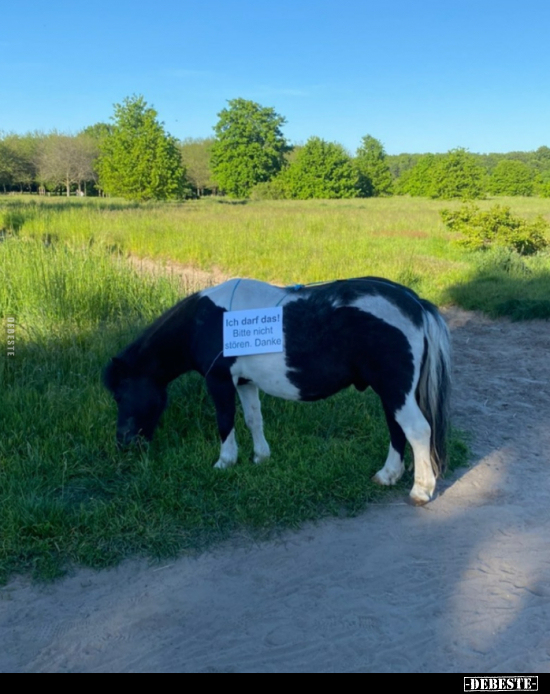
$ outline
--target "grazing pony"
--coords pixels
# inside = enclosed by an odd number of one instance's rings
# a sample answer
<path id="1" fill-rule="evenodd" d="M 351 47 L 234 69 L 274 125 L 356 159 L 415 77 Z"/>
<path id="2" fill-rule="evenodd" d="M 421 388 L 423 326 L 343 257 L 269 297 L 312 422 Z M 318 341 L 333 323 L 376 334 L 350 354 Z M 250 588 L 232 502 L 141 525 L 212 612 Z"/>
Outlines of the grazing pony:
<path id="1" fill-rule="evenodd" d="M 111 361 L 104 372 L 104 382 L 118 404 L 117 440 L 121 444 L 131 443 L 139 434 L 150 441 L 167 402 L 167 384 L 192 369 L 203 375 L 215 407 L 222 450 L 214 467 L 223 468 L 236 464 L 238 452 L 234 426 L 236 392 L 242 404 L 246 423 L 252 434 L 256 464 L 269 457 L 270 449 L 264 435 L 258 388 L 275 397 L 301 401 L 324 399 L 351 385 L 362 391 L 371 386 L 381 399 L 391 439 L 387 460 L 374 479 L 381 485 L 394 485 L 403 474 L 405 442 L 410 442 L 414 456 L 414 485 L 409 495 L 415 504 L 424 504 L 433 497 L 437 478 L 445 466 L 450 387 L 450 341 L 447 326 L 435 307 L 403 286 L 381 278 L 369 277 L 285 288 L 254 280 L 234 279 L 188 296 L 156 320 L 142 335 Z M 282 306 L 282 352 L 224 357 L 222 324 L 225 312 Z"/>

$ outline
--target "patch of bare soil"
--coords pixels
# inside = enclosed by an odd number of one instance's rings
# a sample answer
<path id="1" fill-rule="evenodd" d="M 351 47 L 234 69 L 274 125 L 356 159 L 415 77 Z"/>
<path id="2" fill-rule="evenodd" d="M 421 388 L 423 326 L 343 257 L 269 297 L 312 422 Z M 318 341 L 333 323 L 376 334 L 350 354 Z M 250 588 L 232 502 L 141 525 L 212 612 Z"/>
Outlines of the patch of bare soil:
<path id="1" fill-rule="evenodd" d="M 226 281 L 230 277 L 217 267 L 213 267 L 211 271 L 207 271 L 194 267 L 167 260 L 161 262 L 148 258 L 141 258 L 136 256 L 130 255 L 127 259 L 131 266 L 141 272 L 156 275 L 162 275 L 172 277 L 176 277 L 180 282 L 182 289 L 182 294 L 192 293 L 206 287 L 215 285 Z"/>
<path id="2" fill-rule="evenodd" d="M 421 509 L 397 500 L 370 508 L 358 518 L 329 520 L 286 535 L 278 541 L 252 546 L 230 544 L 196 558 L 183 558 L 165 567 L 153 567 L 131 560 L 114 570 L 99 572 L 81 570 L 49 587 L 34 586 L 26 579 L 16 579 L 0 591 L 0 672 L 427 672 L 518 673 L 550 672 L 550 472 L 550 323 L 495 321 L 453 308 L 446 313 L 453 335 L 455 356 L 454 423 L 471 434 L 472 464 L 441 483 L 439 497 Z"/>

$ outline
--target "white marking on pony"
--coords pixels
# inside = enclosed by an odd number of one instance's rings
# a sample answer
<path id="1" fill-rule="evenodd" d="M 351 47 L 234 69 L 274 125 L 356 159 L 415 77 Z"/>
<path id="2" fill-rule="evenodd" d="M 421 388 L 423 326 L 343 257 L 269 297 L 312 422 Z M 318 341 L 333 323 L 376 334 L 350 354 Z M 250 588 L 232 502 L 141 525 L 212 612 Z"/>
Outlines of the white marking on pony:
<path id="1" fill-rule="evenodd" d="M 384 486 L 390 486 L 396 484 L 404 473 L 404 465 L 400 454 L 390 445 L 388 455 L 385 463 L 382 469 L 375 474 L 373 479 L 377 483 Z"/>
<path id="2" fill-rule="evenodd" d="M 288 400 L 300 400 L 300 393 L 298 388 L 291 383 L 286 376 L 287 369 L 285 352 L 254 355 L 238 357 L 231 368 L 231 373 L 235 384 L 239 378 L 244 378 L 252 382 L 263 391 L 273 396 Z"/>
<path id="3" fill-rule="evenodd" d="M 395 413 L 395 418 L 401 427 L 412 448 L 414 457 L 414 485 L 410 493 L 411 500 L 418 505 L 427 503 L 431 498 L 435 490 L 436 480 L 431 461 L 430 450 L 430 437 L 431 431 L 430 426 L 417 404 L 413 389 L 402 408 Z"/>
<path id="4" fill-rule="evenodd" d="M 270 457 L 270 448 L 265 438 L 263 430 L 263 421 L 258 388 L 252 383 L 236 386 L 243 409 L 246 424 L 252 434 L 254 449 L 254 462 L 259 463 Z"/>
<path id="5" fill-rule="evenodd" d="M 370 314 L 400 330 L 406 337 L 409 343 L 413 357 L 414 375 L 412 390 L 415 393 L 418 382 L 424 351 L 424 342 L 425 332 L 422 326 L 417 327 L 397 306 L 383 296 L 379 296 L 367 295 L 357 300 L 350 305 Z"/>
<path id="6" fill-rule="evenodd" d="M 418 330 L 411 321 L 400 309 L 400 308 L 384 296 L 376 294 L 365 294 L 348 305 L 359 308 L 400 329 L 403 333 L 407 334 L 411 328 Z"/>
<path id="7" fill-rule="evenodd" d="M 275 306 L 287 296 L 286 289 L 256 280 L 244 279 L 234 279 L 213 287 L 207 288 L 201 292 L 201 296 L 206 296 L 218 306 L 232 311 L 264 308 Z"/>
<path id="8" fill-rule="evenodd" d="M 232 466 L 236 464 L 238 456 L 238 448 L 234 429 L 232 429 L 226 440 L 222 442 L 218 461 L 215 463 L 214 467 L 218 469 L 224 469 Z"/>
<path id="9" fill-rule="evenodd" d="M 423 349 L 424 331 L 422 326 L 417 327 L 394 303 L 382 296 L 376 295 L 366 295 L 349 304 L 352 307 L 358 308 L 366 313 L 371 314 L 398 329 L 406 336 L 411 344 L 411 348 L 415 357 L 415 362 L 418 354 L 422 360 Z"/>

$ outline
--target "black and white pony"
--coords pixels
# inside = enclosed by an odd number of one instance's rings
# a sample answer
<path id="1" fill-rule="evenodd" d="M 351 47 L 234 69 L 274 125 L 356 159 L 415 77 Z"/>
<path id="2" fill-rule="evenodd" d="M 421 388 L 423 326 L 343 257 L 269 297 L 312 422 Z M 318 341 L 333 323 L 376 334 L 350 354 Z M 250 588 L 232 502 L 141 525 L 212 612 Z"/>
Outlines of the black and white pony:
<path id="1" fill-rule="evenodd" d="M 437 478 L 445 466 L 450 387 L 450 342 L 447 326 L 435 307 L 407 288 L 385 279 L 369 277 L 284 288 L 253 280 L 231 280 L 189 296 L 162 315 L 139 338 L 114 358 L 105 370 L 104 381 L 118 403 L 117 440 L 125 445 L 141 435 L 150 441 L 167 402 L 167 384 L 192 369 L 203 375 L 215 406 L 221 446 L 217 469 L 235 465 L 238 453 L 234 424 L 237 392 L 253 439 L 255 463 L 270 457 L 270 448 L 264 436 L 258 389 L 276 397 L 301 401 L 324 399 L 353 384 L 360 392 L 371 386 L 381 399 L 391 438 L 387 460 L 374 479 L 381 485 L 394 485 L 403 474 L 406 441 L 410 442 L 414 457 L 414 485 L 409 495 L 415 504 L 424 504 L 433 497 Z M 224 312 L 282 306 L 283 351 L 234 357 L 224 356 L 222 326 Z"/>

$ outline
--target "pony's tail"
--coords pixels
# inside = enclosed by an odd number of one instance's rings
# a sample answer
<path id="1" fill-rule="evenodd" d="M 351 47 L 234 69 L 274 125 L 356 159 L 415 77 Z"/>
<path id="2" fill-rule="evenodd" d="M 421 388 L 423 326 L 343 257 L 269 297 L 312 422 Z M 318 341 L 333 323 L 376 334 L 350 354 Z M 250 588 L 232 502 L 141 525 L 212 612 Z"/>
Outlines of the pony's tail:
<path id="1" fill-rule="evenodd" d="M 449 331 L 445 322 L 435 306 L 426 301 L 422 301 L 424 309 L 423 317 L 424 323 L 425 345 L 424 356 L 416 396 L 418 404 L 431 427 L 430 454 L 432 467 L 436 478 L 445 472 L 447 461 L 447 442 L 449 422 L 451 385 L 451 344 Z"/>

